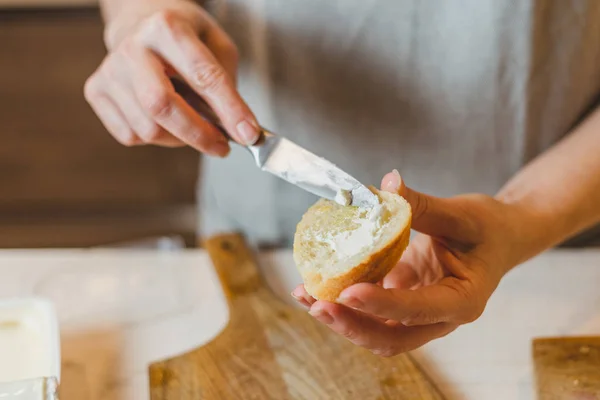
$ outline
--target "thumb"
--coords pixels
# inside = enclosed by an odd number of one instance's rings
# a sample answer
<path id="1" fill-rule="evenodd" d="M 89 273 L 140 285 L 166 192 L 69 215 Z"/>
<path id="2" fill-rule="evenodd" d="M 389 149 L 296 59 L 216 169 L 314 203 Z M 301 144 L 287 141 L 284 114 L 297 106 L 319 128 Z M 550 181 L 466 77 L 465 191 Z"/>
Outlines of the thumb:
<path id="1" fill-rule="evenodd" d="M 461 219 L 455 207 L 445 199 L 435 197 L 418 192 L 407 187 L 397 170 L 393 170 L 392 172 L 385 175 L 381 183 L 382 190 L 401 195 L 411 205 L 412 219 L 412 228 L 419 232 L 432 236 L 452 238 L 460 231 Z"/>

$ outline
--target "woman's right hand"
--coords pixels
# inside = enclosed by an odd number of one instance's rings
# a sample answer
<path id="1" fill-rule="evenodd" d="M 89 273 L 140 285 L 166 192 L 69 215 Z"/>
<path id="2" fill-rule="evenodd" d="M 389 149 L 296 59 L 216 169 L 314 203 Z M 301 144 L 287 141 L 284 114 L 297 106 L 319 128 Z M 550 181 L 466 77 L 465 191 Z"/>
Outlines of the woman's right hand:
<path id="1" fill-rule="evenodd" d="M 237 50 L 231 39 L 201 7 L 188 2 L 171 1 L 163 2 L 169 7 L 159 8 L 153 3 L 154 8 L 148 12 L 122 13 L 130 19 L 124 23 L 117 17 L 114 24 L 118 22 L 127 29 L 107 40 L 111 49 L 102 63 L 85 84 L 85 97 L 106 128 L 117 141 L 127 146 L 150 144 L 172 147 L 188 145 L 207 154 L 223 157 L 229 153 L 229 143 L 218 129 L 203 119 L 175 90 L 170 78 L 181 77 L 191 89 L 212 107 L 230 136 L 243 145 L 253 144 L 259 136 L 260 129 L 255 117 L 236 89 L 235 78 L 237 67 Z"/>

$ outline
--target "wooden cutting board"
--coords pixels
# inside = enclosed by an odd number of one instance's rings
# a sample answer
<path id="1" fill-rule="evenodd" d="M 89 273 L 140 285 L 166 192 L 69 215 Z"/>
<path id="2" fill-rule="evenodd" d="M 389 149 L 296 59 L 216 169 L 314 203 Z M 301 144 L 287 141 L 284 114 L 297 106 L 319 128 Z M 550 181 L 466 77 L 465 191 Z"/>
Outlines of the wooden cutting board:
<path id="1" fill-rule="evenodd" d="M 533 340 L 533 356 L 536 376 L 537 396 L 538 400 L 600 400 L 600 337 L 568 337 L 564 338 L 544 338 Z"/>
<path id="2" fill-rule="evenodd" d="M 211 238 L 205 244 L 217 271 L 228 299 L 230 314 L 229 324 L 214 340 L 202 347 L 181 356 L 151 365 L 149 372 L 151 396 L 152 400 L 231 399 L 272 399 L 277 400 L 296 399 L 317 400 L 321 399 L 400 400 L 408 399 L 423 400 L 439 400 L 443 397 L 407 354 L 391 358 L 380 358 L 363 349 L 353 345 L 314 320 L 305 311 L 288 306 L 274 296 L 260 277 L 253 255 L 240 235 L 231 234 Z"/>

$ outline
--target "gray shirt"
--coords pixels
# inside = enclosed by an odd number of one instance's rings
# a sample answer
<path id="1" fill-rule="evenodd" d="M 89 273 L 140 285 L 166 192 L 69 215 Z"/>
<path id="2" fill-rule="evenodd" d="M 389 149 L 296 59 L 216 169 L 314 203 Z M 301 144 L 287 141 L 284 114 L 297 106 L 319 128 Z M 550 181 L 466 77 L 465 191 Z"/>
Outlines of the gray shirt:
<path id="1" fill-rule="evenodd" d="M 378 186 L 383 175 L 396 167 L 412 188 L 441 197 L 467 192 L 493 194 L 528 161 L 563 137 L 600 92 L 600 0 L 219 0 L 209 8 L 239 46 L 241 52 L 240 91 L 264 125 L 339 165 L 364 183 Z M 249 154 L 237 147 L 226 160 L 204 158 L 200 191 L 201 217 L 201 234 L 240 229 L 255 241 L 290 245 L 296 224 L 303 213 L 317 198 L 255 168 Z"/>

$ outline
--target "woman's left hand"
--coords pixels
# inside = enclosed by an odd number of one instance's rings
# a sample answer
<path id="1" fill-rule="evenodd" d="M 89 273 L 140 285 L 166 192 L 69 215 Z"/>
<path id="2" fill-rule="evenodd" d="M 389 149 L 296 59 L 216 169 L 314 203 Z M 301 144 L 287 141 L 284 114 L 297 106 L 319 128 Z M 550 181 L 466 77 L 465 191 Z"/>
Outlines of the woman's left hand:
<path id="1" fill-rule="evenodd" d="M 337 303 L 314 300 L 301 285 L 291 293 L 299 302 L 310 308 L 310 314 L 333 330 L 357 345 L 364 347 L 381 356 L 391 356 L 417 348 L 434 339 L 447 335 L 459 326 L 476 320 L 482 313 L 489 298 L 506 272 L 523 260 L 522 242 L 520 238 L 520 230 L 526 222 L 525 216 L 517 207 L 505 204 L 485 195 L 465 195 L 444 199 L 421 194 L 406 187 L 396 170 L 384 177 L 381 189 L 401 194 L 411 204 L 413 216 L 412 228 L 421 233 L 410 244 L 396 267 L 379 284 L 359 283 L 342 291 Z"/>

